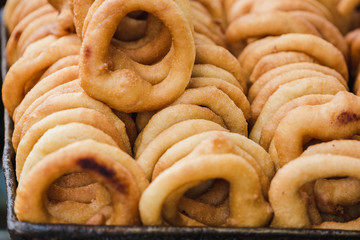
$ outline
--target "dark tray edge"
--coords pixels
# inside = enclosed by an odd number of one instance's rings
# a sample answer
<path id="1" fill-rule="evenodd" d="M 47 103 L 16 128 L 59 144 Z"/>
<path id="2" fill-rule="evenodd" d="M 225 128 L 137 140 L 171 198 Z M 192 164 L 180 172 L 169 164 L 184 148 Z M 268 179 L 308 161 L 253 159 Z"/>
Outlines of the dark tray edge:
<path id="1" fill-rule="evenodd" d="M 36 224 L 18 221 L 14 211 L 14 203 L 17 186 L 14 167 L 15 155 L 11 140 L 13 129 L 13 121 L 8 113 L 4 108 L 4 120 L 5 134 L 3 154 L 2 158 L 3 162 L 3 170 L 5 178 L 7 197 L 7 218 L 8 230 L 12 239 L 25 239 L 42 238 L 46 239 L 50 238 L 59 239 L 141 239 L 360 239 L 360 231 L 329 230 L 309 229 L 283 229 L 261 228 L 231 228 L 211 227 L 207 228 L 197 227 L 165 227 L 157 226 L 153 227 L 141 226 L 92 226 L 68 224 Z M 6 54 L 7 31 L 2 18 L 3 12 L 2 8 L 0 13 L 1 23 L 1 65 L 2 79 L 4 80 L 7 71 Z"/>

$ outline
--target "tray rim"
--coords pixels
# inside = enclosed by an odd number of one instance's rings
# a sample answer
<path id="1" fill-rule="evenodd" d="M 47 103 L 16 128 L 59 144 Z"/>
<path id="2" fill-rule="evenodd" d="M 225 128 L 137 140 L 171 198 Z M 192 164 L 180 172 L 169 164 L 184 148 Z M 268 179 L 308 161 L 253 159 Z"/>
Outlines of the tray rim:
<path id="1" fill-rule="evenodd" d="M 66 239 L 82 237 L 83 238 L 120 237 L 126 239 L 136 239 L 140 236 L 142 240 L 147 238 L 165 239 L 175 237 L 179 237 L 209 239 L 216 237 L 226 238 L 236 236 L 236 239 L 244 238 L 255 239 L 268 239 L 272 238 L 277 239 L 338 239 L 360 239 L 360 231 L 335 230 L 319 229 L 303 229 L 261 228 L 250 228 L 208 227 L 175 227 L 153 226 L 106 226 L 104 225 L 96 226 L 69 224 L 40 224 L 18 221 L 14 209 L 14 203 L 17 185 L 16 181 L 14 164 L 15 158 L 15 153 L 11 142 L 11 138 L 13 130 L 13 121 L 4 107 L 4 145 L 2 159 L 2 167 L 5 179 L 7 198 L 7 219 L 8 231 L 13 239 L 20 239 L 38 237 L 46 238 L 52 236 L 56 238 Z M 0 13 L 1 24 L 0 28 L 1 40 L 1 63 L 2 81 L 4 80 L 7 71 L 6 52 L 6 44 L 8 37 L 7 31 L 3 21 L 3 8 L 1 8 Z"/>

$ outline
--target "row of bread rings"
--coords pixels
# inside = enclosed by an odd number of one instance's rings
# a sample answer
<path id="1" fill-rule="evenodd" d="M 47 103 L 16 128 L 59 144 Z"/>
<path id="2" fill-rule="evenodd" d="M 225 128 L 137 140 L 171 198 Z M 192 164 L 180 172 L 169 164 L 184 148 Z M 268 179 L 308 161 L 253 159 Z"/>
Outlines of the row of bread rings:
<path id="1" fill-rule="evenodd" d="M 134 121 L 129 115 L 119 112 L 114 112 L 106 105 L 88 96 L 80 86 L 78 62 L 81 43 L 76 35 L 67 35 L 62 37 L 52 30 L 58 26 L 58 15 L 50 5 L 43 2 L 29 1 L 20 1 L 14 11 L 19 10 L 24 17 L 13 29 L 7 48 L 11 67 L 5 81 L 8 85 L 6 91 L 9 96 L 15 93 L 15 102 L 8 110 L 13 115 L 14 123 L 13 145 L 16 151 L 16 172 L 19 183 L 15 206 L 15 212 L 20 220 L 35 222 L 56 222 L 102 224 L 139 224 L 138 204 L 141 193 L 148 184 L 143 172 L 130 156 L 132 152 L 130 144 L 137 135 Z M 17 52 L 22 49 L 21 53 L 11 60 L 12 52 Z M 9 5 L 15 1 L 8 1 Z M 46 15 L 49 11 L 53 15 Z"/>
<path id="2" fill-rule="evenodd" d="M 336 25 L 345 33 L 348 28 L 342 28 L 335 20 L 333 25 L 329 19 L 332 8 L 327 9 L 316 1 L 240 1 L 228 1 L 239 10 L 228 9 L 228 17 L 233 18 L 227 31 L 227 39 L 236 46 L 241 40 L 246 47 L 239 54 L 239 60 L 251 83 L 248 97 L 251 104 L 251 121 L 252 129 L 249 137 L 268 150 L 277 169 L 281 168 L 272 181 L 269 194 L 275 217 L 272 226 L 277 227 L 308 227 L 312 225 L 323 228 L 359 229 L 357 205 L 360 203 L 359 192 L 356 188 L 359 184 L 359 180 L 348 178 L 337 180 L 327 180 L 322 178 L 350 176 L 356 178 L 350 166 L 346 171 L 326 168 L 322 171 L 307 166 L 313 166 L 328 159 L 341 166 L 341 158 L 331 155 L 345 155 L 359 159 L 355 151 L 349 151 L 360 143 L 355 140 L 345 140 L 315 145 L 308 148 L 303 155 L 327 152 L 327 156 L 317 156 L 296 160 L 303 152 L 306 144 L 315 144 L 314 139 L 318 141 L 330 141 L 334 139 L 352 139 L 359 133 L 360 99 L 347 91 L 348 73 L 345 59 L 349 56 L 352 65 L 357 67 L 356 31 L 348 35 L 347 39 L 350 45 L 350 55 L 344 38 L 336 27 Z M 348 1 L 348 11 L 353 11 L 359 1 Z M 297 217 L 290 217 L 287 213 L 293 214 L 296 210 Z M 345 8 L 345 1 L 339 7 L 339 9 Z M 278 37 L 265 37 L 268 35 L 282 35 Z M 322 13 L 327 12 L 326 17 L 319 13 L 322 8 Z M 299 178 L 298 172 L 305 176 Z M 297 195 L 300 188 L 301 195 Z M 325 42 L 321 37 L 331 43 Z"/>

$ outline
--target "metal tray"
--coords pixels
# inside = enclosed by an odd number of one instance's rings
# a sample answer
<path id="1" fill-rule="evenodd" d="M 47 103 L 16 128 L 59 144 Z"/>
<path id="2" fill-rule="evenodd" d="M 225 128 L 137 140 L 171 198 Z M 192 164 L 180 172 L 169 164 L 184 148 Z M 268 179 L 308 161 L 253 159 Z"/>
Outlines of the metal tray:
<path id="1" fill-rule="evenodd" d="M 8 113 L 4 110 L 5 141 L 2 159 L 7 191 L 7 218 L 8 230 L 12 239 L 114 239 L 125 239 L 129 240 L 142 239 L 159 239 L 184 240 L 191 239 L 230 240 L 241 239 L 245 240 L 276 239 L 346 239 L 360 239 L 360 231 L 325 230 L 305 229 L 283 229 L 261 228 L 246 228 L 200 227 L 156 227 L 138 226 L 134 227 L 126 226 L 92 226 L 68 224 L 36 224 L 18 221 L 14 212 L 14 202 L 17 184 L 15 176 L 15 170 L 14 165 L 15 159 L 15 155 L 11 140 L 13 129 L 13 123 Z M 5 49 L 7 38 L 7 32 L 2 20 L 1 22 L 1 70 L 3 80 L 7 70 Z M 1 10 L 0 15 L 1 20 L 3 9 Z"/>

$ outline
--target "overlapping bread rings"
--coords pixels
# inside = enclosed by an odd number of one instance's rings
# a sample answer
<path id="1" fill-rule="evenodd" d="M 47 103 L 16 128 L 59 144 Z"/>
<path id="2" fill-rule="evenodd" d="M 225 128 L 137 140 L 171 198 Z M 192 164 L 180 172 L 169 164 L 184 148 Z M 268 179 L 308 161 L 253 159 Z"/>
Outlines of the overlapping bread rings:
<path id="1" fill-rule="evenodd" d="M 220 132 L 209 132 L 194 136 L 178 143 L 168 150 L 176 154 L 175 156 L 171 154 L 169 155 L 164 154 L 161 162 L 157 163 L 163 167 L 157 175 L 153 180 L 142 196 L 140 203 L 140 212 L 142 221 L 146 225 L 153 225 L 162 224 L 166 222 L 172 225 L 199 226 L 203 225 L 242 226 L 260 226 L 266 224 L 271 214 L 271 209 L 264 199 L 263 194 L 266 196 L 266 191 L 268 180 L 255 160 L 246 152 L 247 147 L 247 141 L 245 137 L 235 134 L 228 138 Z M 224 179 L 230 183 L 230 195 L 228 201 L 226 195 L 215 206 L 208 202 L 217 200 L 209 197 L 211 192 L 216 195 L 222 193 L 217 189 L 210 189 L 209 192 L 202 196 L 202 200 L 182 196 L 191 188 L 214 178 Z M 231 167 L 237 172 L 243 174 L 234 174 L 238 176 L 246 173 L 247 179 L 251 182 L 246 190 L 240 194 L 243 198 L 237 195 L 241 188 L 234 192 L 234 185 L 239 184 L 238 180 L 228 178 L 228 174 L 220 174 L 229 171 Z M 243 161 L 253 167 L 254 173 L 250 174 L 247 168 L 235 170 L 235 166 L 241 166 L 239 165 Z M 179 173 L 187 175 L 190 169 L 192 165 L 191 176 L 183 177 L 181 181 Z M 256 196 L 256 203 L 248 194 Z M 249 214 L 253 217 L 240 217 L 244 214 Z M 202 195 L 203 190 L 195 189 Z M 253 207 L 257 208 L 248 212 L 246 211 Z M 256 148 L 256 144 L 251 143 L 252 147 Z M 189 145 L 189 141 L 198 144 L 193 144 Z M 151 209 L 149 209 L 149 204 L 153 204 Z M 266 155 L 263 149 L 261 152 Z M 212 168 L 215 164 L 218 167 Z M 259 182 L 254 184 L 254 180 Z M 182 213 L 177 209 L 182 209 Z M 252 177 L 259 178 L 256 180 Z M 236 143 L 233 143 L 233 138 Z"/>
<path id="2" fill-rule="evenodd" d="M 58 86 L 76 79 L 78 79 L 78 66 L 70 66 L 72 67 L 67 67 L 59 70 L 42 79 L 26 94 L 24 98 L 14 111 L 13 118 L 15 123 L 17 123 L 24 113 L 29 106 L 37 99 L 47 92 L 54 88 Z"/>
<path id="3" fill-rule="evenodd" d="M 10 66 L 20 57 L 19 54 L 18 43 L 20 39 L 22 34 L 29 25 L 31 23 L 37 19 L 39 19 L 47 14 L 52 13 L 56 12 L 55 11 L 51 6 L 47 5 L 44 6 L 34 11 L 20 21 L 11 33 L 7 43 L 6 49 L 7 61 L 9 66 Z"/>
<path id="4" fill-rule="evenodd" d="M 272 95 L 284 85 L 296 81 L 301 82 L 302 79 L 305 84 L 306 79 L 312 78 L 315 81 L 323 79 L 323 80 L 327 79 L 330 81 L 337 81 L 341 83 L 344 87 L 344 89 L 348 89 L 346 81 L 335 71 L 331 69 L 317 65 L 313 64 L 293 64 L 278 68 L 268 72 L 260 77 L 257 82 L 253 84 L 249 92 L 249 99 L 251 103 L 251 119 L 255 122 L 258 118 L 262 111 L 265 105 Z"/>
<path id="5" fill-rule="evenodd" d="M 229 26 L 226 32 L 228 42 L 233 54 L 238 55 L 246 45 L 246 40 L 250 42 L 259 37 L 279 35 L 287 33 L 306 33 L 320 36 L 333 44 L 347 57 L 347 48 L 343 37 L 341 33 L 345 33 L 348 28 L 348 24 L 342 15 L 337 11 L 335 2 L 325 1 L 309 0 L 304 1 L 298 0 L 291 1 L 287 0 L 276 0 L 268 1 L 258 0 L 254 1 L 244 0 L 230 0 L 224 2 L 226 12 Z"/>
<path id="6" fill-rule="evenodd" d="M 203 88 L 203 90 L 212 86 L 217 88 L 221 91 L 228 95 L 238 108 L 240 108 L 246 120 L 249 120 L 250 114 L 250 106 L 245 94 L 247 90 L 246 78 L 241 67 L 235 57 L 231 55 L 229 51 L 219 46 L 206 44 L 200 44 L 196 46 L 196 58 L 192 73 L 192 77 L 187 87 L 189 89 Z M 137 128 L 139 132 L 143 129 L 154 113 L 154 112 L 137 113 L 136 123 L 137 121 Z M 218 91 L 213 89 L 215 95 L 219 95 L 220 99 L 225 97 Z M 185 92 L 192 92 L 191 95 L 197 95 L 201 94 L 202 90 L 200 92 L 190 91 Z M 234 106 L 230 102 L 228 107 Z M 225 101 L 229 102 L 226 97 Z M 211 90 L 207 90 L 210 94 Z M 199 105 L 203 103 L 195 103 Z M 206 93 L 202 93 L 203 96 Z M 208 101 L 212 101 L 210 98 Z"/>
<path id="7" fill-rule="evenodd" d="M 17 23 L 12 28 L 8 28 L 11 34 L 7 48 L 7 54 L 8 64 L 11 65 L 22 55 L 27 47 L 32 43 L 49 35 L 60 37 L 71 33 L 74 31 L 70 28 L 63 28 L 58 25 L 59 15 L 53 7 L 45 1 L 21 1 L 17 7 L 19 14 L 22 15 Z"/>
<path id="8" fill-rule="evenodd" d="M 151 180 L 152 173 L 155 165 L 158 160 L 165 151 L 173 145 L 182 140 L 188 137 L 202 132 L 211 131 L 228 131 L 228 130 L 215 122 L 203 119 L 192 119 L 177 123 L 166 129 L 159 134 L 149 143 L 140 156 L 136 158 L 137 162 L 145 172 L 147 178 Z"/>
<path id="9" fill-rule="evenodd" d="M 8 1 L 6 5 L 5 13 L 4 17 L 5 23 L 9 32 L 11 33 L 18 23 L 29 14 L 41 7 L 48 4 L 49 3 L 45 0 L 36 0 L 32 1 L 20 0 L 17 0 L 13 1 Z"/>
<path id="10" fill-rule="evenodd" d="M 272 117 L 278 109 L 288 102 L 294 99 L 305 95 L 316 94 L 328 94 L 333 95 L 341 91 L 346 91 L 346 88 L 337 80 L 325 78 L 311 77 L 297 80 L 287 83 L 279 87 L 269 98 L 262 109 L 259 116 L 256 120 L 250 133 L 250 138 L 254 140 L 255 142 L 259 142 L 262 130 L 264 126 Z"/>
<path id="11" fill-rule="evenodd" d="M 329 1 L 308 0 L 302 1 L 304 0 L 275 0 L 269 1 L 261 0 L 257 0 L 252 4 L 251 12 L 257 13 L 263 12 L 276 11 L 285 11 L 289 12 L 294 11 L 304 11 L 313 13 L 319 16 L 324 18 L 333 23 L 342 31 L 340 32 L 346 32 L 348 28 L 348 24 L 345 20 L 343 16 L 336 11 L 334 3 L 328 2 Z"/>
<path id="12" fill-rule="evenodd" d="M 291 111 L 282 119 L 277 128 L 270 147 L 270 153 L 275 163 L 281 167 L 301 155 L 303 151 L 303 145 L 314 139 L 325 141 L 336 139 L 348 139 L 358 134 L 360 103 L 360 98 L 350 93 L 342 91 L 337 94 L 332 100 L 325 104 L 310 106 L 301 106 Z M 292 126 L 292 130 L 288 130 L 290 125 Z M 293 124 L 297 121 L 297 125 Z M 321 131 L 319 128 L 321 125 Z"/>
<path id="13" fill-rule="evenodd" d="M 90 140 L 83 140 L 69 145 L 49 154 L 32 168 L 20 183 L 17 192 L 17 196 L 15 202 L 15 211 L 19 220 L 41 223 L 65 223 L 77 219 L 79 223 L 84 223 L 118 225 L 135 225 L 140 223 L 138 215 L 138 203 L 141 193 L 147 187 L 147 182 L 141 170 L 129 156 L 116 147 Z M 48 189 L 53 182 L 65 174 L 70 174 L 73 173 L 87 173 L 97 182 L 107 188 L 101 192 L 96 191 L 96 196 L 92 203 L 84 203 L 68 200 L 59 203 L 51 202 L 51 196 L 45 197 Z M 47 193 L 54 194 L 55 199 L 61 197 L 61 191 L 56 195 L 53 190 Z M 71 211 L 77 211 L 80 214 L 75 214 Z M 71 189 L 63 189 L 65 192 Z M 107 197 L 110 201 L 105 201 Z M 74 207 L 66 207 L 69 205 Z"/>
<path id="14" fill-rule="evenodd" d="M 339 72 L 347 81 L 348 77 L 348 71 L 344 57 L 341 52 L 328 42 L 316 36 L 305 34 L 285 34 L 278 37 L 268 37 L 257 41 L 247 46 L 238 58 L 244 70 L 245 74 L 250 75 L 261 58 L 269 54 L 274 53 L 288 51 L 296 51 L 304 53 L 314 58 L 322 65 L 327 66 Z"/>
<path id="15" fill-rule="evenodd" d="M 307 213 L 307 209 L 306 202 L 300 196 L 298 192 L 299 188 L 305 184 L 317 180 L 317 179 L 342 177 L 346 176 L 351 178 L 360 179 L 359 172 L 360 166 L 360 162 L 358 158 L 328 154 L 317 154 L 313 155 L 300 157 L 292 161 L 279 170 L 273 179 L 271 183 L 269 194 L 270 202 L 274 212 L 274 216 L 271 227 L 294 228 L 307 228 L 311 227 L 318 228 L 345 229 L 359 229 L 359 218 L 345 222 L 325 221 L 318 224 L 312 224 Z"/>
<path id="16" fill-rule="evenodd" d="M 188 11 L 186 4 L 182 2 L 170 1 L 157 2 L 155 6 L 149 2 L 146 4 L 133 1 L 119 1 L 103 2 L 96 10 L 92 16 L 86 29 L 81 52 L 80 71 L 82 86 L 89 95 L 106 103 L 113 108 L 120 111 L 129 112 L 151 110 L 159 109 L 177 98 L 183 91 L 188 83 L 195 57 L 195 50 L 190 22 L 189 22 L 183 11 Z M 148 66 L 135 62 L 127 57 L 122 51 L 116 48 L 112 49 L 110 42 L 116 28 L 120 21 L 126 14 L 136 10 L 143 10 L 153 14 L 161 20 L 171 33 L 173 42 L 171 49 L 163 59 L 154 65 Z M 103 22 L 105 15 L 101 12 L 119 7 L 121 10 L 106 20 L 107 26 L 98 27 L 98 22 Z M 147 78 L 152 72 L 157 74 L 158 78 L 152 75 L 152 80 Z M 165 7 L 172 10 L 167 11 L 160 11 Z M 92 43 L 93 41 L 100 42 L 95 47 Z M 106 64 L 106 59 L 113 59 Z M 172 59 L 176 57 L 176 61 Z M 104 66 L 101 68 L 96 66 Z"/>
<path id="17" fill-rule="evenodd" d="M 110 136 L 116 144 L 117 146 L 121 146 L 123 141 L 119 132 L 114 124 L 103 114 L 93 109 L 85 108 L 74 108 L 53 113 L 45 117 L 36 123 L 32 125 L 26 133 L 21 139 L 17 148 L 16 161 L 17 176 L 19 180 L 20 174 L 20 170 L 24 164 L 25 161 L 30 152 L 41 136 L 48 130 L 58 125 L 63 125 L 73 123 L 82 123 L 91 126 L 100 130 Z"/>
<path id="18" fill-rule="evenodd" d="M 300 106 L 307 105 L 318 105 L 327 103 L 333 99 L 334 95 L 318 94 L 311 94 L 309 95 L 305 95 L 301 97 L 296 98 L 288 102 L 278 109 L 273 115 L 266 123 L 261 131 L 259 143 L 264 149 L 269 150 L 270 145 L 277 128 L 282 119 L 286 116 L 287 113 L 296 108 Z"/>
<path id="19" fill-rule="evenodd" d="M 4 80 L 2 91 L 3 102 L 5 107 L 11 115 L 29 90 L 35 85 L 45 70 L 54 63 L 65 56 L 79 54 L 80 42 L 76 35 L 69 35 L 58 39 L 58 40 L 51 44 L 46 48 L 29 54 L 18 60 L 15 64 L 11 66 Z"/>
<path id="20" fill-rule="evenodd" d="M 186 119 L 197 119 L 201 114 L 201 110 L 196 110 L 196 107 L 189 107 L 188 111 L 171 111 L 178 104 L 182 105 L 201 106 L 211 112 L 211 117 L 214 113 L 217 117 L 215 122 L 220 123 L 232 132 L 235 132 L 247 136 L 247 122 L 244 115 L 244 111 L 240 107 L 245 106 L 245 109 L 248 109 L 248 104 L 247 99 L 235 97 L 240 95 L 241 91 L 237 91 L 229 85 L 221 86 L 223 83 L 214 79 L 196 78 L 191 80 L 190 85 L 193 84 L 193 88 L 186 90 L 183 95 L 178 98 L 172 105 L 173 107 L 169 107 L 162 110 L 155 114 L 151 113 L 138 114 L 137 119 L 139 127 L 142 131 L 135 142 L 134 151 L 138 157 L 151 139 L 154 137 L 154 128 L 163 130 L 167 127 L 174 123 L 171 119 L 175 121 L 182 121 Z M 232 92 L 240 94 L 235 96 Z M 194 108 L 194 112 L 190 111 L 191 108 Z M 206 96 L 213 96 L 213 98 L 209 98 Z M 167 116 L 163 118 L 158 116 Z"/>
<path id="21" fill-rule="evenodd" d="M 273 35 L 280 35 L 288 33 L 304 33 L 322 37 L 337 47 L 343 54 L 346 58 L 348 52 L 346 43 L 341 33 L 332 23 L 321 17 L 313 13 L 297 11 L 291 12 L 287 12 L 273 11 L 275 12 L 255 13 L 247 14 L 233 21 L 227 29 L 227 40 L 231 43 L 235 43 L 242 40 Z"/>
<path id="22" fill-rule="evenodd" d="M 65 86 L 61 85 L 34 101 L 25 112 L 16 125 L 15 125 L 13 137 L 13 145 L 16 150 L 21 139 L 31 127 L 34 124 L 50 114 L 63 110 L 82 107 L 94 109 L 106 115 L 108 119 L 114 123 L 121 137 L 122 142 L 118 142 L 120 148 L 131 154 L 131 148 L 124 124 L 111 110 L 111 109 L 104 104 L 96 100 L 91 98 L 83 92 L 83 90 L 78 86 L 78 80 L 75 83 L 71 82 Z M 71 85 L 75 85 L 72 89 Z"/>
<path id="23" fill-rule="evenodd" d="M 33 167 L 40 163 L 46 156 L 71 143 L 87 139 L 92 139 L 96 141 L 112 145 L 116 147 L 116 142 L 111 137 L 100 130 L 89 125 L 81 123 L 68 123 L 70 124 L 60 125 L 48 130 L 36 143 L 27 157 L 19 179 L 19 184 L 21 184 L 23 180 Z M 60 214 L 63 219 L 66 213 L 61 212 L 62 207 L 66 212 L 71 206 L 74 210 L 72 212 L 68 212 L 67 220 L 76 223 L 82 223 L 77 220 L 78 216 L 75 216 L 75 219 L 71 216 L 78 215 L 77 211 L 83 211 L 85 207 L 81 209 L 76 210 L 79 204 L 65 201 L 75 201 L 79 198 L 86 198 L 86 195 L 81 193 L 88 191 L 91 196 L 92 191 L 83 186 L 77 188 L 64 183 L 63 186 L 58 186 L 50 192 L 48 192 L 48 197 L 54 200 L 61 200 L 66 202 L 61 204 L 53 203 L 49 210 L 55 218 Z M 127 157 L 132 171 L 134 171 L 138 176 L 139 182 L 137 183 L 141 188 L 141 192 L 147 186 L 147 182 L 142 171 L 128 155 Z M 71 176 L 71 175 L 66 178 L 73 181 L 78 180 L 76 176 Z M 90 205 L 88 211 L 92 212 L 97 209 Z M 58 210 L 55 212 L 51 212 L 54 207 Z M 84 214 L 80 213 L 80 217 L 85 218 Z M 124 153 L 118 157 L 124 158 Z M 80 200 L 80 202 L 87 201 L 85 200 Z"/>

